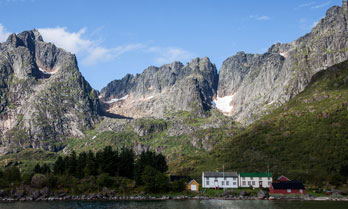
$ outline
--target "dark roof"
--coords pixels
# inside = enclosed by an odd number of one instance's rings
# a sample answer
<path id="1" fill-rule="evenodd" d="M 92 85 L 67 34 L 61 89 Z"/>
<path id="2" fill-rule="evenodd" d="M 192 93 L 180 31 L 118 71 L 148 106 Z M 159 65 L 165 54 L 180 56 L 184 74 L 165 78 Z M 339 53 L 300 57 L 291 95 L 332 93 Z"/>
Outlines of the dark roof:
<path id="1" fill-rule="evenodd" d="M 243 177 L 272 177 L 272 173 L 268 173 L 266 172 L 264 173 L 240 173 L 240 176 Z"/>
<path id="2" fill-rule="evenodd" d="M 275 189 L 305 189 L 304 185 L 300 182 L 296 181 L 283 181 L 285 182 L 273 183 L 272 182 L 272 187 Z"/>
<path id="3" fill-rule="evenodd" d="M 238 177 L 238 176 L 237 172 L 202 172 L 204 173 L 204 177 Z"/>

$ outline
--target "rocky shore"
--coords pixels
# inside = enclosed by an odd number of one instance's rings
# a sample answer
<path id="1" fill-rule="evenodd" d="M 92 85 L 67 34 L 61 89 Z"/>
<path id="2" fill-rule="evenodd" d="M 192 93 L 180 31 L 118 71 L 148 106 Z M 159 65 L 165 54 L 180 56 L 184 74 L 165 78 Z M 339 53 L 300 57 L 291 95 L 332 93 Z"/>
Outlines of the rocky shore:
<path id="1" fill-rule="evenodd" d="M 318 197 L 314 197 L 310 195 L 298 196 L 268 196 L 268 193 L 260 194 L 260 193 L 256 196 L 250 196 L 246 193 L 242 193 L 237 196 L 227 194 L 216 197 L 206 196 L 198 194 L 195 196 L 180 195 L 176 196 L 169 196 L 165 195 L 161 196 L 141 195 L 121 195 L 115 194 L 111 191 L 103 189 L 102 192 L 78 195 L 70 195 L 66 193 L 61 191 L 57 192 L 50 192 L 46 186 L 45 188 L 38 190 L 32 190 L 27 188 L 19 189 L 15 189 L 8 191 L 0 190 L 0 202 L 34 201 L 148 201 L 171 200 L 208 200 L 212 199 L 217 200 L 274 200 L 272 201 L 281 200 L 299 200 L 322 201 L 348 201 L 348 197 L 336 197 L 332 196 Z"/>

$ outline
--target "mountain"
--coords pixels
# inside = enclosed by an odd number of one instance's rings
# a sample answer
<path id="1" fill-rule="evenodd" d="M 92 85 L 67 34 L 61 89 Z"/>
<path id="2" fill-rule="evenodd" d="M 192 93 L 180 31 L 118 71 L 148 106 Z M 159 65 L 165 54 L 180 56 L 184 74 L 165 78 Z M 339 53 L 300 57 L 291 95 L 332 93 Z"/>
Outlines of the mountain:
<path id="1" fill-rule="evenodd" d="M 11 34 L 8 38 L 6 42 L 0 44 L 0 137 L 1 139 L 0 154 L 17 151 L 26 148 L 42 148 L 46 150 L 57 151 L 64 147 L 63 141 L 69 137 L 74 136 L 83 136 L 86 129 L 94 128 L 95 123 L 99 122 L 98 109 L 99 104 L 97 92 L 93 90 L 78 70 L 76 57 L 62 49 L 56 47 L 50 43 L 45 43 L 37 30 L 23 32 L 19 34 Z"/>
<path id="2" fill-rule="evenodd" d="M 151 66 L 142 73 L 135 76 L 129 74 L 120 80 L 114 80 L 101 90 L 100 99 L 106 112 L 134 118 L 151 117 L 162 118 L 171 113 L 179 111 L 189 111 L 194 113 L 199 116 L 204 117 L 207 110 L 212 109 L 212 99 L 216 96 L 218 76 L 216 68 L 207 57 L 202 58 L 197 58 L 193 60 L 185 66 L 181 62 L 176 62 L 158 67 Z"/>
<path id="3" fill-rule="evenodd" d="M 224 101 L 230 106 L 226 108 L 220 108 L 225 114 L 231 116 L 236 120 L 245 124 L 250 124 L 264 114 L 269 113 L 270 109 L 277 107 L 286 102 L 304 90 L 313 76 L 318 72 L 348 59 L 348 24 L 347 19 L 348 15 L 347 2 L 343 2 L 343 7 L 334 6 L 328 10 L 325 17 L 313 28 L 311 32 L 300 38 L 288 44 L 276 44 L 270 47 L 268 51 L 264 54 L 248 54 L 240 52 L 224 61 L 219 73 L 218 94 L 217 101 Z"/>
<path id="4" fill-rule="evenodd" d="M 220 169 L 225 165 L 225 170 L 250 171 L 266 172 L 268 165 L 274 176 L 285 175 L 291 179 L 301 180 L 305 183 L 322 187 L 329 183 L 333 185 L 341 185 L 348 180 L 348 111 L 348 60 L 315 74 L 312 78 L 305 90 L 269 114 L 256 121 L 245 130 L 220 142 L 207 154 L 202 155 L 184 156 L 172 162 L 171 167 L 174 173 L 189 173 L 195 176 L 200 176 L 202 170 L 211 170 Z"/>

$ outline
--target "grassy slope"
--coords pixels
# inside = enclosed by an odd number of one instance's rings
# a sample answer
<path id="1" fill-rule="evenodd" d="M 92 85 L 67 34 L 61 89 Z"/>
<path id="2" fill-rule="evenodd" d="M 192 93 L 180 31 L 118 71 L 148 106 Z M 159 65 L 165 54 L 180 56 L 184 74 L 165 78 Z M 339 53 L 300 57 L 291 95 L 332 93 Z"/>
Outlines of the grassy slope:
<path id="1" fill-rule="evenodd" d="M 178 160 L 171 165 L 181 172 L 189 171 L 194 176 L 200 177 L 201 170 L 210 170 L 221 169 L 224 163 L 225 170 L 248 171 L 267 171 L 267 164 L 275 175 L 283 174 L 295 179 L 303 180 L 304 182 L 321 185 L 327 180 L 336 181 L 343 177 L 337 176 L 345 165 L 348 165 L 348 61 L 319 73 L 315 77 L 305 91 L 298 95 L 290 101 L 255 123 L 238 135 L 218 144 L 211 152 Z"/>

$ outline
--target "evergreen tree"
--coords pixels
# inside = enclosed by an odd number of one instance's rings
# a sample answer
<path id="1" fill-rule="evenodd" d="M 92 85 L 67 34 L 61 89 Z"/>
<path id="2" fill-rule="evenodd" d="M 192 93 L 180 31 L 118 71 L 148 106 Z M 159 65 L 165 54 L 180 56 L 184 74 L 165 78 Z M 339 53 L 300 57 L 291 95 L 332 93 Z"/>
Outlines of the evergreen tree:
<path id="1" fill-rule="evenodd" d="M 34 168 L 34 173 L 41 173 L 41 168 L 40 164 L 36 164 Z"/>
<path id="2" fill-rule="evenodd" d="M 98 165 L 94 154 L 90 149 L 87 155 L 85 170 L 85 175 L 88 176 L 97 176 L 98 174 Z"/>
<path id="3" fill-rule="evenodd" d="M 84 169 L 86 165 L 87 158 L 87 154 L 85 152 L 81 152 L 83 153 L 80 153 L 77 161 L 76 174 L 77 177 L 79 178 L 83 178 L 85 174 Z"/>
<path id="4" fill-rule="evenodd" d="M 76 153 L 74 150 L 66 159 L 66 166 L 68 174 L 72 176 L 77 176 L 76 170 L 77 164 Z"/>
<path id="5" fill-rule="evenodd" d="M 120 154 L 119 158 L 119 162 L 118 166 L 119 170 L 119 175 L 125 177 L 132 179 L 133 179 L 134 167 L 134 153 L 132 149 L 123 148 Z"/>
<path id="6" fill-rule="evenodd" d="M 53 171 L 55 175 L 60 175 L 64 173 L 65 171 L 65 164 L 63 159 L 60 155 L 57 160 L 55 162 L 54 166 Z"/>

